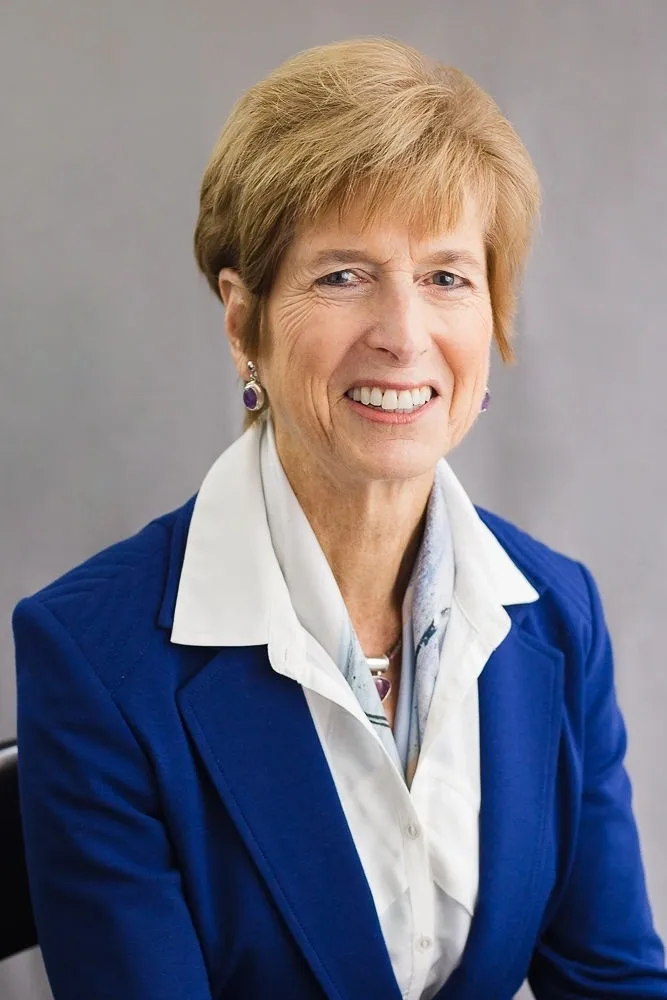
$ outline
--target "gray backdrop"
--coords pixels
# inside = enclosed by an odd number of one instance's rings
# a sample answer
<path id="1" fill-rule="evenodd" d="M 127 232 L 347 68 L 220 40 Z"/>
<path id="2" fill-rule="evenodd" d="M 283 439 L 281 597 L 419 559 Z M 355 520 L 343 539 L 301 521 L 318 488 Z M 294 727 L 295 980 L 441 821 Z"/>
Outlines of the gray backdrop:
<path id="1" fill-rule="evenodd" d="M 338 0 L 335 4 L 306 0 L 170 0 L 118 0 L 104 5 L 82 0 L 3 0 L 0 61 L 1 268 L 0 461 L 0 739 L 15 733 L 15 699 L 9 613 L 15 602 L 94 552 L 187 499 L 214 458 L 240 431 L 240 403 L 223 336 L 222 313 L 196 272 L 190 249 L 201 171 L 234 97 L 285 58 L 308 45 L 361 34 L 392 34 L 464 69 L 492 92 L 519 130 L 539 166 L 545 197 L 542 232 L 529 269 L 519 320 L 519 366 L 492 372 L 492 407 L 452 461 L 473 498 L 590 566 L 599 582 L 615 644 L 619 693 L 630 731 L 629 760 L 652 900 L 659 930 L 667 934 L 667 808 L 663 772 L 667 746 L 665 644 L 667 533 L 665 526 L 666 344 L 667 4 L 664 0 L 465 0 Z M 0 965 L 0 996 L 5 1000 L 48 997 L 37 953 Z"/>

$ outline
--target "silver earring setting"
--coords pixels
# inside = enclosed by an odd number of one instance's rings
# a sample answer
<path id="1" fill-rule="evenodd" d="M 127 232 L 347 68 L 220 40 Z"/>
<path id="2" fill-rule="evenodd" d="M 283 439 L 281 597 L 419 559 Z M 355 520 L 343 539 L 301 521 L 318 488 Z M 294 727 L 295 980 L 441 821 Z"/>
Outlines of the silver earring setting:
<path id="1" fill-rule="evenodd" d="M 265 395 L 264 390 L 259 380 L 257 369 L 253 362 L 248 361 L 247 364 L 250 376 L 248 380 L 244 382 L 242 396 L 244 405 L 248 411 L 255 411 L 259 410 L 263 407 L 265 400 Z"/>

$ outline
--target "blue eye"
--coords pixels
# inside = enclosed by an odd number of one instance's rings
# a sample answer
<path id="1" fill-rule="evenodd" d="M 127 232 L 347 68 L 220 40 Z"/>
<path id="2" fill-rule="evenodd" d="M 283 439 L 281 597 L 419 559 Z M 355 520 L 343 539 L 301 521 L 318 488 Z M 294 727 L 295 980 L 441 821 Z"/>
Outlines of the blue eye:
<path id="1" fill-rule="evenodd" d="M 446 271 L 439 271 L 434 273 L 433 278 L 436 285 L 440 287 L 453 288 L 458 287 L 457 282 L 461 283 L 465 280 L 459 276 Z"/>
<path id="2" fill-rule="evenodd" d="M 317 284 L 337 287 L 344 287 L 350 284 L 350 281 L 344 280 L 344 276 L 355 277 L 354 272 L 348 269 L 342 269 L 330 273 L 317 280 Z"/>

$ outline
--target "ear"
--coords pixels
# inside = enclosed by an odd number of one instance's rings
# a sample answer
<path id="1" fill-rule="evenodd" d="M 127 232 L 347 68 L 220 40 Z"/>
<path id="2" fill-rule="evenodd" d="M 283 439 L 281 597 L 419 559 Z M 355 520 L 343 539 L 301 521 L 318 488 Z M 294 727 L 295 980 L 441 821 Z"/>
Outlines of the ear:
<path id="1" fill-rule="evenodd" d="M 225 327 L 233 359 L 239 375 L 243 379 L 248 378 L 247 359 L 241 345 L 240 335 L 250 299 L 247 288 L 236 270 L 229 268 L 224 268 L 218 274 L 218 286 L 223 304 L 225 308 Z"/>

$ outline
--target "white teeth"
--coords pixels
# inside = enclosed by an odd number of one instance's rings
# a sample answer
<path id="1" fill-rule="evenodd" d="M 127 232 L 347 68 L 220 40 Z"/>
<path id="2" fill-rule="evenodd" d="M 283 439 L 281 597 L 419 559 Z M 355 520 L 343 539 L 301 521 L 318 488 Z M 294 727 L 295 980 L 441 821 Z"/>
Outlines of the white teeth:
<path id="1" fill-rule="evenodd" d="M 431 399 L 433 391 L 429 385 L 420 388 L 399 390 L 391 389 L 383 390 L 378 387 L 369 387 L 365 386 L 355 388 L 348 392 L 348 396 L 357 402 L 390 411 L 400 410 L 407 411 L 420 407 Z"/>

